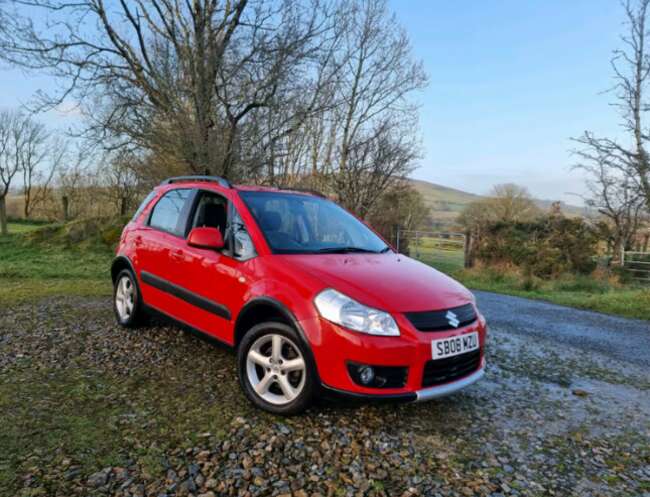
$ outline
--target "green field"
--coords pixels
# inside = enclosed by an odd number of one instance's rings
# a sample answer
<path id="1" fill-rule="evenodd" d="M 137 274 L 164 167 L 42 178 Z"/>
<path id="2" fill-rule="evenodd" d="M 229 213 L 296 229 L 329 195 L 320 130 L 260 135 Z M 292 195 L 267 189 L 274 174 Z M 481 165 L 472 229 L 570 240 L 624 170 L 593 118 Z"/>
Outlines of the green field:
<path id="1" fill-rule="evenodd" d="M 45 225 L 22 222 L 9 224 L 9 236 L 0 237 L 0 303 L 5 305 L 44 297 L 60 295 L 109 295 L 111 291 L 109 272 L 110 262 L 113 256 L 111 247 L 94 234 L 84 238 L 83 233 L 71 236 L 75 231 L 69 226 Z"/>
<path id="2" fill-rule="evenodd" d="M 468 270 L 463 268 L 463 252 L 459 250 L 444 250 L 425 247 L 421 248 L 418 259 L 455 278 L 471 289 L 500 293 L 547 301 L 558 304 L 633 318 L 650 320 L 650 287 L 635 285 L 621 285 L 589 276 L 577 276 L 567 275 L 552 281 L 525 278 L 515 272 L 484 269 L 479 268 Z"/>

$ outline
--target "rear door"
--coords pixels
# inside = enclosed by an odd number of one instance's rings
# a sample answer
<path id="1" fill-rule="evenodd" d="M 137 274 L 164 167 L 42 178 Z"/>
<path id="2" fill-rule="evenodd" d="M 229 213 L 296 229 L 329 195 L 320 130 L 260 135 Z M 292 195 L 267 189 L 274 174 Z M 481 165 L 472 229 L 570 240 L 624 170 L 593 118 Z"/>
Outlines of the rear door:
<path id="1" fill-rule="evenodd" d="M 146 222 L 136 239 L 139 274 L 144 301 L 149 305 L 166 314 L 179 319 L 176 299 L 171 289 L 178 283 L 182 269 L 188 220 L 189 214 L 196 191 L 188 188 L 177 188 L 169 191 L 162 195 L 152 209 Z"/>

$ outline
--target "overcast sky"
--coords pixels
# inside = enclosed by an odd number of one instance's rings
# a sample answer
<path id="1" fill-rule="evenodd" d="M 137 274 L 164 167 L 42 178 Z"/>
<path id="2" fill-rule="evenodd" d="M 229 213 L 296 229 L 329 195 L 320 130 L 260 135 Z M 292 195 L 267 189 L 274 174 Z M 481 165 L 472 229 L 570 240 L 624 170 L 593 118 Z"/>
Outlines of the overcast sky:
<path id="1" fill-rule="evenodd" d="M 612 96 L 602 93 L 612 85 L 609 61 L 612 50 L 620 45 L 622 12 L 617 0 L 467 0 L 460 2 L 437 0 L 390 0 L 390 4 L 410 35 L 416 57 L 423 59 L 431 84 L 419 97 L 421 104 L 420 128 L 424 150 L 421 166 L 414 177 L 476 193 L 485 193 L 496 183 L 513 182 L 527 186 L 536 197 L 580 203 L 571 193 L 584 192 L 584 180 L 580 174 L 571 170 L 571 138 L 589 129 L 601 134 L 619 134 L 618 119 L 610 103 Z M 39 89 L 51 89 L 54 83 L 46 77 L 25 76 L 21 71 L 0 68 L 0 107 L 13 107 L 28 100 Z M 49 124 L 64 128 L 76 120 L 74 109 L 68 113 L 52 113 L 44 118 Z"/>

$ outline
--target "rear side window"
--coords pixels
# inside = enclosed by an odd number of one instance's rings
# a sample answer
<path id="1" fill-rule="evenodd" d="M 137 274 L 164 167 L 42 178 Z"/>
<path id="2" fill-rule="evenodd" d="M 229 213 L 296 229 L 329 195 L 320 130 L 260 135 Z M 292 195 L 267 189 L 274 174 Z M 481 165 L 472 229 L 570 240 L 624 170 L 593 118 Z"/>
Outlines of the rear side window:
<path id="1" fill-rule="evenodd" d="M 141 203 L 137 210 L 134 214 L 131 220 L 131 221 L 135 222 L 137 220 L 144 210 L 155 196 L 156 192 L 155 191 L 151 191 L 145 198 Z"/>
<path id="2" fill-rule="evenodd" d="M 177 236 L 184 236 L 184 233 L 187 220 L 188 203 L 192 190 L 190 189 L 176 189 L 165 193 L 153 208 L 149 222 L 149 226 L 168 232 Z"/>

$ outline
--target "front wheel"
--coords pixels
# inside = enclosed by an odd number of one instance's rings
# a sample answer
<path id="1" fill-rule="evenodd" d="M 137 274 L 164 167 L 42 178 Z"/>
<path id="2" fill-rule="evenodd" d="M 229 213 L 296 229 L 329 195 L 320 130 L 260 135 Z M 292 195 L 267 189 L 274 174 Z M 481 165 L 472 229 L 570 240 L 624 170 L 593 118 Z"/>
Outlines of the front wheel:
<path id="1" fill-rule="evenodd" d="M 124 327 L 131 328 L 138 326 L 144 321 L 144 312 L 142 308 L 140 294 L 135 277 L 130 270 L 126 269 L 120 272 L 115 280 L 113 296 L 113 304 L 114 310 L 118 324 Z"/>
<path id="2" fill-rule="evenodd" d="M 302 412 L 309 406 L 317 384 L 315 371 L 309 359 L 309 352 L 294 329 L 281 323 L 269 322 L 254 326 L 244 337 L 238 351 L 238 364 L 240 383 L 246 395 L 253 404 L 275 414 L 291 415 Z"/>

